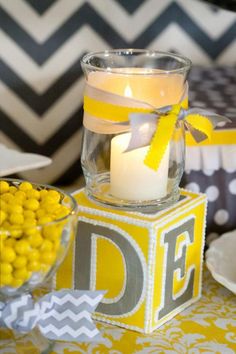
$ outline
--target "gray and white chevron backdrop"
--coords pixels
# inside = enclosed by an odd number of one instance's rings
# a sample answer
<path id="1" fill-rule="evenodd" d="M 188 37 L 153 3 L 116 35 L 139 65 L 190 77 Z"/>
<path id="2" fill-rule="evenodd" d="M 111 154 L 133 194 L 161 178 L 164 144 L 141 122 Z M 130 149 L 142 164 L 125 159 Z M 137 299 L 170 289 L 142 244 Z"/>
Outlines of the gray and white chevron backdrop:
<path id="1" fill-rule="evenodd" d="M 68 184 L 73 182 L 81 175 L 80 156 L 82 113 L 83 76 L 80 66 L 81 56 L 86 52 L 114 48 L 134 47 L 176 51 L 190 57 L 194 64 L 207 65 L 214 63 L 220 65 L 236 65 L 236 14 L 213 7 L 196 0 L 46 0 L 0 0 L 1 8 L 0 22 L 2 29 L 0 41 L 1 58 L 0 65 L 1 133 L 0 140 L 9 147 L 47 155 L 53 157 L 53 165 L 38 171 L 26 172 L 20 176 L 36 181 L 51 183 Z"/>

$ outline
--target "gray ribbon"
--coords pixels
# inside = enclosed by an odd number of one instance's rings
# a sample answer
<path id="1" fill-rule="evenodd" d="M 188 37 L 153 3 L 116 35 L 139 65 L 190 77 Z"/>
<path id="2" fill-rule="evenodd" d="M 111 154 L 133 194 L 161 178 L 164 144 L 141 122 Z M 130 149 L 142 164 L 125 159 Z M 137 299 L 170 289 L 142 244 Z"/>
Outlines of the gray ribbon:
<path id="1" fill-rule="evenodd" d="M 152 113 L 131 113 L 129 116 L 129 122 L 130 126 L 131 136 L 128 147 L 125 151 L 126 152 L 142 147 L 150 145 L 150 143 L 157 128 L 159 116 L 167 115 L 171 111 L 171 106 L 166 106 L 159 109 Z M 214 128 L 216 127 L 218 123 L 224 122 L 227 123 L 232 121 L 226 117 L 199 108 L 195 108 L 185 109 L 181 108 L 178 119 L 184 121 L 184 125 L 191 134 L 197 143 L 201 142 L 207 138 L 205 134 L 195 128 L 189 123 L 185 119 L 188 115 L 193 114 L 197 114 L 202 115 L 208 118 L 211 122 Z"/>
<path id="2" fill-rule="evenodd" d="M 91 316 L 98 304 L 104 296 L 104 292 L 100 291 L 63 290 L 50 293 L 44 296 L 36 303 L 30 294 L 25 294 L 15 299 L 7 301 L 6 303 L 0 302 L 0 327 L 6 327 L 17 331 L 21 333 L 27 333 L 37 326 L 42 334 L 49 339 L 53 340 L 76 341 L 100 341 L 102 337 L 93 322 Z"/>

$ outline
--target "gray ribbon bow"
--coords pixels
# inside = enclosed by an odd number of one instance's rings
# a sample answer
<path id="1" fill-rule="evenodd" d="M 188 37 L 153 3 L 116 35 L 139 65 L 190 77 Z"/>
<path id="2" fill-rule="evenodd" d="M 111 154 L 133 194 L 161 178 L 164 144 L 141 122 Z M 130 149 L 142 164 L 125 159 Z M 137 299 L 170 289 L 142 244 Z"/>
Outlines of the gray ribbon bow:
<path id="1" fill-rule="evenodd" d="M 60 290 L 62 291 L 53 292 L 44 296 L 36 303 L 30 294 L 25 294 L 5 303 L 0 302 L 0 327 L 6 327 L 17 331 L 21 333 L 28 333 L 37 325 L 42 335 L 52 340 L 77 341 L 96 341 L 101 340 L 101 335 L 92 320 L 91 316 L 98 304 L 104 296 L 104 292 L 99 291 Z"/>
<path id="2" fill-rule="evenodd" d="M 171 106 L 166 106 L 156 110 L 152 113 L 131 113 L 129 116 L 129 122 L 130 126 L 131 136 L 128 147 L 125 151 L 126 152 L 142 147 L 149 145 L 157 128 L 158 121 L 159 117 L 165 115 L 171 110 Z M 184 121 L 184 125 L 191 134 L 197 143 L 201 142 L 207 138 L 206 135 L 193 127 L 185 120 L 186 116 L 192 114 L 199 114 L 207 117 L 212 123 L 214 128 L 220 123 L 224 122 L 227 123 L 232 121 L 226 117 L 199 108 L 195 108 L 185 109 L 181 108 L 178 119 Z"/>

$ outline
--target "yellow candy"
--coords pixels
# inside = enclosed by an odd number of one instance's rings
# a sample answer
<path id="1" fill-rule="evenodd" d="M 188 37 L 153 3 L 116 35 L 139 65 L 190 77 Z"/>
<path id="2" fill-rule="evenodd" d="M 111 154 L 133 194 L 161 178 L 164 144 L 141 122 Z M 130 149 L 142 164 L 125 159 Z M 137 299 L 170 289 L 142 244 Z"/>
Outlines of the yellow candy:
<path id="1" fill-rule="evenodd" d="M 13 278 L 11 284 L 10 282 L 11 287 L 18 288 L 22 286 L 24 282 L 24 280 L 22 279 Z"/>
<path id="2" fill-rule="evenodd" d="M 14 199 L 14 196 L 10 193 L 4 193 L 1 197 L 1 199 L 7 202 L 8 204 L 9 202 L 9 201 Z"/>
<path id="3" fill-rule="evenodd" d="M 2 199 L 0 199 L 0 210 L 7 212 L 8 212 L 9 207 L 7 203 Z"/>
<path id="4" fill-rule="evenodd" d="M 14 238 L 9 238 L 4 242 L 4 246 L 7 247 L 9 247 L 14 248 L 16 241 Z"/>
<path id="5" fill-rule="evenodd" d="M 20 214 L 22 214 L 23 213 L 23 209 L 21 205 L 15 203 L 15 204 L 9 206 L 9 212 L 13 214 L 15 213 Z"/>
<path id="6" fill-rule="evenodd" d="M 48 240 L 44 240 L 40 248 L 40 251 L 43 252 L 48 252 L 52 251 L 53 247 L 53 243 L 52 242 Z"/>
<path id="7" fill-rule="evenodd" d="M 52 218 L 48 216 L 42 216 L 44 217 L 40 217 L 38 220 L 38 224 L 41 225 L 49 223 L 52 221 Z"/>
<path id="8" fill-rule="evenodd" d="M 0 263 L 0 273 L 3 274 L 10 274 L 12 272 L 13 268 L 11 264 L 9 263 Z M 0 276 L 1 278 L 1 274 Z"/>
<path id="9" fill-rule="evenodd" d="M 69 209 L 65 206 L 61 205 L 57 212 L 55 214 L 58 219 L 62 218 L 68 215 L 69 213 Z"/>
<path id="10" fill-rule="evenodd" d="M 9 247 L 5 247 L 0 251 L 2 251 L 0 256 L 2 261 L 8 263 L 8 262 L 11 263 L 15 260 L 16 256 L 16 254 L 13 248 Z"/>
<path id="11" fill-rule="evenodd" d="M 38 219 L 44 216 L 45 216 L 46 212 L 44 209 L 40 208 L 36 211 L 36 215 Z"/>
<path id="12" fill-rule="evenodd" d="M 0 183 L 0 194 L 2 194 L 8 192 L 9 188 L 9 186 L 8 182 L 4 181 L 1 180 Z"/>
<path id="13" fill-rule="evenodd" d="M 28 266 L 28 270 L 31 271 L 39 271 L 41 267 L 40 263 L 38 261 L 34 260 L 30 262 L 29 262 Z"/>
<path id="14" fill-rule="evenodd" d="M 24 229 L 24 232 L 25 236 L 29 237 L 32 236 L 32 237 L 37 233 L 37 229 L 32 227 L 31 227 Z"/>
<path id="15" fill-rule="evenodd" d="M 13 279 L 12 275 L 10 274 L 1 274 L 0 283 L 3 285 L 10 285 Z"/>
<path id="16" fill-rule="evenodd" d="M 13 272 L 13 277 L 15 278 L 24 280 L 27 279 L 29 273 L 28 272 L 26 267 L 21 268 L 17 269 Z"/>
<path id="17" fill-rule="evenodd" d="M 26 266 L 27 262 L 27 258 L 24 256 L 17 256 L 13 263 L 14 268 L 22 268 Z"/>
<path id="18" fill-rule="evenodd" d="M 32 189 L 26 192 L 28 200 L 29 199 L 33 199 L 31 198 L 39 200 L 40 198 L 40 193 L 39 191 L 35 189 Z"/>
<path id="19" fill-rule="evenodd" d="M 15 214 L 10 214 L 9 218 L 10 222 L 14 225 L 22 225 L 24 223 L 24 219 L 23 215 L 18 213 L 13 213 Z"/>
<path id="20" fill-rule="evenodd" d="M 59 250 L 60 246 L 60 240 L 56 240 L 54 243 L 54 251 L 58 252 L 57 251 Z"/>
<path id="21" fill-rule="evenodd" d="M 24 198 L 20 197 L 18 197 L 14 196 L 13 200 L 10 201 L 11 206 L 12 205 L 16 204 L 17 205 L 23 206 L 24 200 Z"/>
<path id="22" fill-rule="evenodd" d="M 38 232 L 34 233 L 36 234 L 31 235 L 28 237 L 28 241 L 31 247 L 36 248 L 37 248 L 42 244 L 43 240 L 43 239 L 40 233 Z"/>
<path id="23" fill-rule="evenodd" d="M 4 221 L 2 225 L 2 228 L 6 230 L 5 231 L 9 229 L 12 225 L 7 221 Z"/>
<path id="24" fill-rule="evenodd" d="M 50 269 L 50 265 L 46 264 L 41 264 L 41 271 L 46 274 Z"/>
<path id="25" fill-rule="evenodd" d="M 19 187 L 19 190 L 22 191 L 26 192 L 32 189 L 33 189 L 33 188 L 32 184 L 26 181 L 25 181 L 21 183 Z"/>
<path id="26" fill-rule="evenodd" d="M 37 224 L 37 223 L 36 219 L 30 218 L 26 218 L 24 221 L 23 227 L 26 228 L 32 227 L 31 228 L 36 226 Z"/>
<path id="27" fill-rule="evenodd" d="M 31 246 L 30 248 L 30 243 L 28 241 L 24 240 L 19 240 L 21 241 L 17 241 L 15 245 L 15 250 L 17 254 L 22 255 L 26 255 L 30 252 Z"/>
<path id="28" fill-rule="evenodd" d="M 45 198 L 47 196 L 48 192 L 46 189 L 41 190 L 39 191 L 41 200 Z"/>
<path id="29" fill-rule="evenodd" d="M 40 204 L 39 203 L 37 199 L 30 198 L 32 199 L 29 199 L 24 202 L 24 206 L 26 209 L 34 211 L 38 209 Z"/>
<path id="30" fill-rule="evenodd" d="M 59 209 L 60 211 L 60 205 L 58 203 L 52 202 L 54 203 L 47 203 L 43 205 L 43 207 L 46 212 L 46 213 L 53 214 L 51 213 L 56 213 Z"/>
<path id="31" fill-rule="evenodd" d="M 14 226 L 10 226 L 9 229 L 10 232 L 10 236 L 17 239 L 21 237 L 23 233 L 23 232 L 21 228 L 17 228 Z"/>
<path id="32" fill-rule="evenodd" d="M 16 188 L 18 187 L 12 186 L 9 187 L 9 191 L 11 194 L 15 194 L 15 193 L 18 189 Z"/>
<path id="33" fill-rule="evenodd" d="M 0 209 L 0 225 L 2 225 L 5 220 L 6 220 L 7 216 L 6 212 Z"/>
<path id="34" fill-rule="evenodd" d="M 57 252 L 64 253 L 64 248 L 61 247 L 61 234 L 66 220 L 53 225 L 52 221 L 67 216 L 70 212 L 69 208 L 61 204 L 62 197 L 58 191 L 48 189 L 38 190 L 29 182 L 22 182 L 19 186 L 4 181 L 0 181 L 0 248 L 0 286 L 11 286 L 15 288 L 22 286 L 25 281 L 29 279 L 31 273 L 40 271 L 47 273 L 56 260 Z"/>
<path id="35" fill-rule="evenodd" d="M 54 200 L 54 202 L 60 203 L 59 202 L 61 198 L 60 193 L 54 190 L 49 190 L 48 192 L 48 196 Z"/>
<path id="36" fill-rule="evenodd" d="M 32 260 L 38 261 L 40 257 L 40 254 L 38 250 L 37 249 L 33 249 L 33 251 L 32 249 L 28 256 L 29 259 Z"/>
<path id="37" fill-rule="evenodd" d="M 34 211 L 30 210 L 23 210 L 23 214 L 26 219 L 30 218 L 31 219 L 35 219 L 36 217 L 36 215 Z"/>
<path id="38" fill-rule="evenodd" d="M 41 261 L 45 264 L 46 264 L 50 265 L 54 263 L 56 258 L 56 253 L 54 252 L 46 252 L 42 254 L 40 260 L 41 258 Z"/>
<path id="39" fill-rule="evenodd" d="M 54 204 L 55 202 L 55 201 L 51 196 L 50 198 L 49 193 L 48 191 L 48 195 L 42 200 L 41 205 L 44 207 L 49 204 Z"/>
<path id="40" fill-rule="evenodd" d="M 22 200 L 26 199 L 26 193 L 24 191 L 20 190 L 19 190 L 16 192 L 15 193 L 14 197 Z"/>
<path id="41" fill-rule="evenodd" d="M 43 235 L 44 237 L 49 239 L 53 241 L 57 240 L 60 237 L 61 233 L 60 229 L 57 228 L 56 225 L 48 225 L 43 228 Z"/>

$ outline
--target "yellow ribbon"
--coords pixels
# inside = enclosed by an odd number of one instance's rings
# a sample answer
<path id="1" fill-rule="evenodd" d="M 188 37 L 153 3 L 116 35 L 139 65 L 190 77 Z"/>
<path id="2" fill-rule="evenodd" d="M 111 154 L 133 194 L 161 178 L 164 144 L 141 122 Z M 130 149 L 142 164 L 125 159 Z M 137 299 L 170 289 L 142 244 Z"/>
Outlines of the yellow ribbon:
<path id="1" fill-rule="evenodd" d="M 122 106 L 116 105 L 109 103 L 101 101 L 99 101 L 88 96 L 84 96 L 84 111 L 94 117 L 113 122 L 117 122 L 116 123 L 129 121 L 129 114 L 132 113 L 150 113 L 154 110 L 151 107 L 147 109 L 143 108 L 139 108 Z"/>
<path id="2" fill-rule="evenodd" d="M 181 108 L 186 110 L 188 106 L 188 102 L 186 98 L 181 103 L 173 105 L 168 113 L 158 115 L 157 128 L 150 144 L 150 147 L 144 161 L 145 165 L 154 170 L 158 169 L 167 147 L 173 135 L 180 112 Z M 155 113 L 153 108 L 144 108 L 128 107 L 97 100 L 88 96 L 84 96 L 84 111 L 94 117 L 114 123 L 123 123 L 129 121 L 129 115 L 132 113 Z M 184 119 L 187 125 L 190 129 L 197 130 L 202 133 L 209 139 L 210 139 L 214 127 L 210 120 L 206 117 L 200 114 L 187 114 Z"/>

